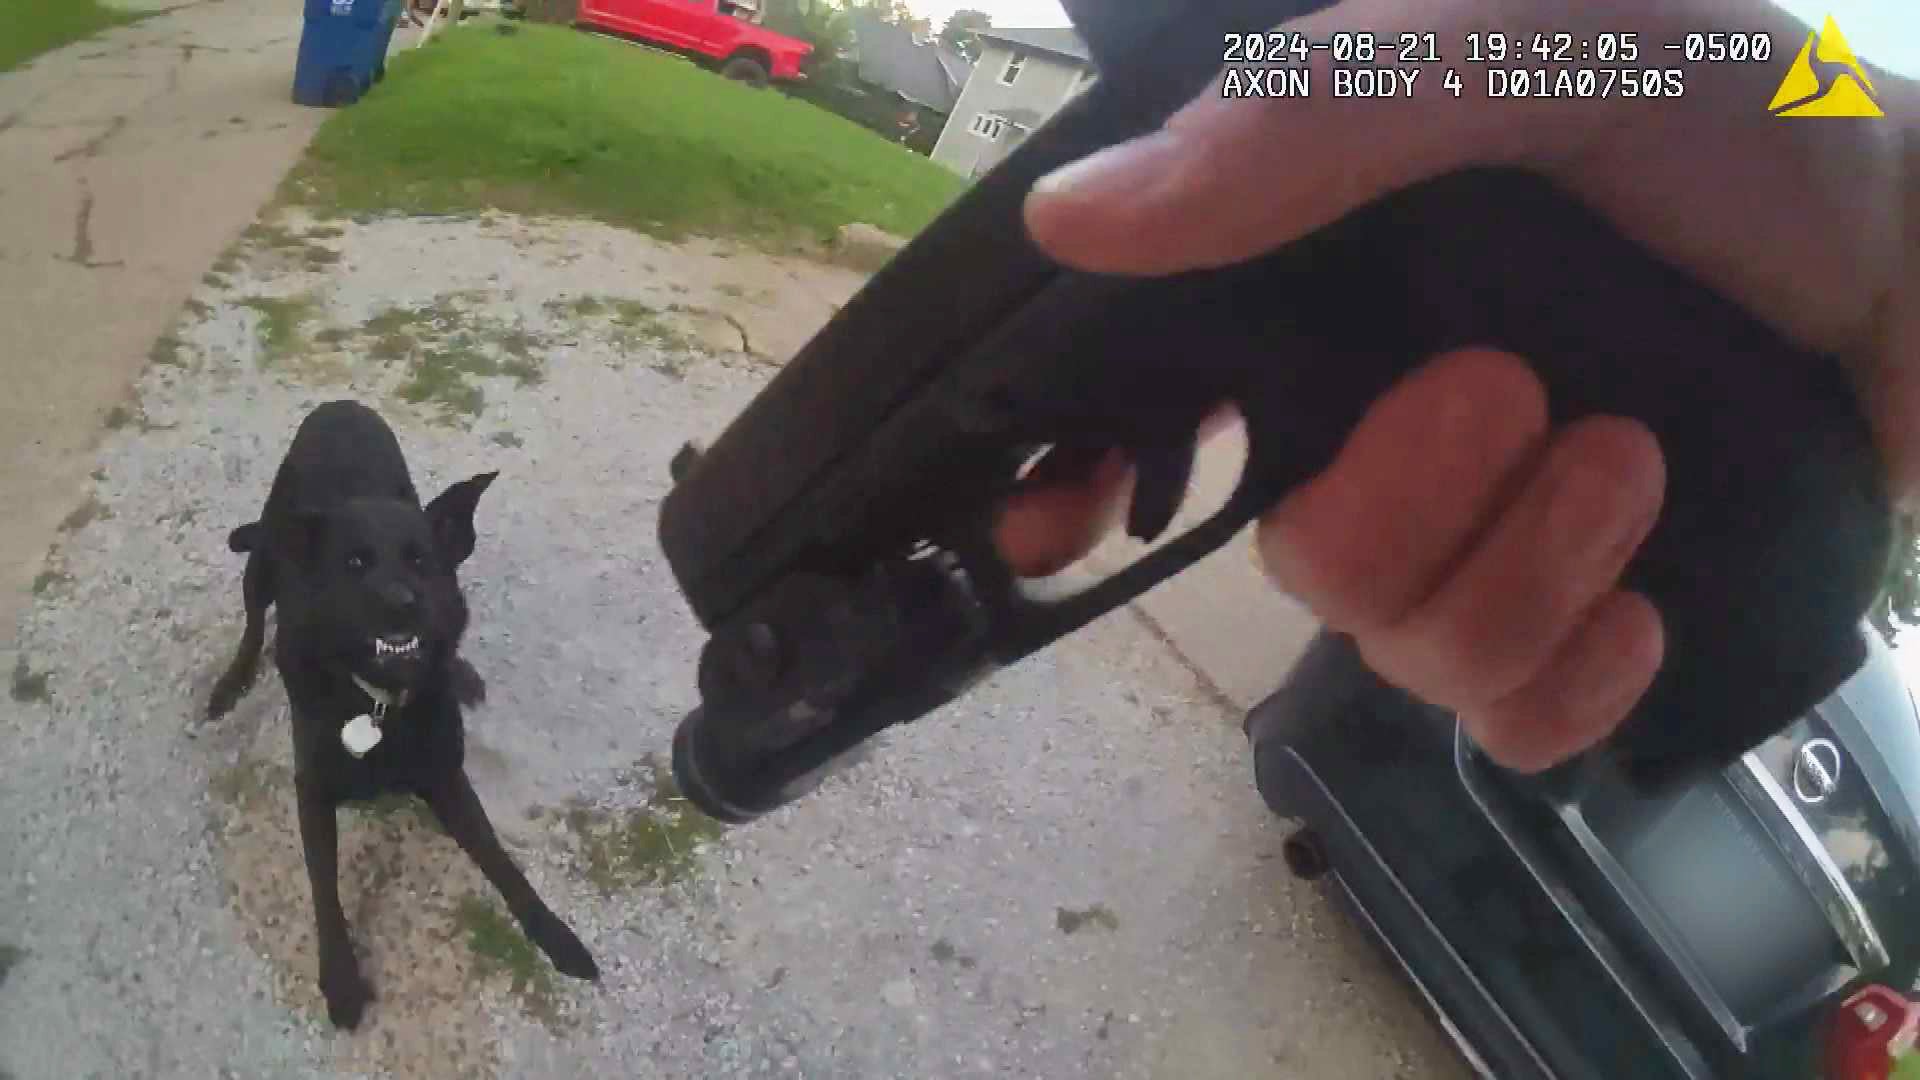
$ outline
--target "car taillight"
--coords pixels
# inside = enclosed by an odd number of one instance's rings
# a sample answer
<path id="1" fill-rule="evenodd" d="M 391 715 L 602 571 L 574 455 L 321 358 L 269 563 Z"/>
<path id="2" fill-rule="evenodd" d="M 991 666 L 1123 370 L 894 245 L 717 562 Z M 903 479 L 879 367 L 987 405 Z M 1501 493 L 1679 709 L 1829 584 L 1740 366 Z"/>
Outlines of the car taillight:
<path id="1" fill-rule="evenodd" d="M 1920 1006 L 1888 987 L 1873 984 L 1848 997 L 1832 1020 L 1827 1039 L 1826 1080 L 1887 1080 L 1892 1075 L 1896 1059 L 1911 1052 L 1920 1034 Z"/>

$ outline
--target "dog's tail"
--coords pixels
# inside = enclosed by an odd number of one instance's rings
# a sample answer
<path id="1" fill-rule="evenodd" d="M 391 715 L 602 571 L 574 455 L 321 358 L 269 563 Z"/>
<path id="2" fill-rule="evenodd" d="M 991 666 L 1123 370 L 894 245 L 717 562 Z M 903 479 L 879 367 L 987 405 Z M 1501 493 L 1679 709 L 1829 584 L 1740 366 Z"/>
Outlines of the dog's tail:
<path id="1" fill-rule="evenodd" d="M 228 540 L 230 550 L 235 553 L 251 553 L 257 550 L 261 527 L 257 521 L 240 526 L 230 533 Z"/>

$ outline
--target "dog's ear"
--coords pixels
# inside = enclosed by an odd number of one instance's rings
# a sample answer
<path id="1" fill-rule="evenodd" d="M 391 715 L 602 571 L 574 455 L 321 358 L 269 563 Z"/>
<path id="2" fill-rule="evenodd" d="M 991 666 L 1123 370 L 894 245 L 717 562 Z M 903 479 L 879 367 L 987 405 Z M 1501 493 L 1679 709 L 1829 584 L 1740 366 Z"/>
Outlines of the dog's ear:
<path id="1" fill-rule="evenodd" d="M 473 553 L 477 540 L 473 520 L 479 499 L 497 477 L 498 471 L 477 475 L 449 486 L 427 506 L 426 511 L 436 544 L 442 557 L 452 566 L 458 567 Z"/>
<path id="2" fill-rule="evenodd" d="M 262 528 L 260 523 L 244 527 L 235 534 L 250 528 L 256 531 L 250 539 L 257 539 L 260 532 L 264 532 L 267 546 L 276 553 L 300 565 L 309 565 L 319 553 L 327 528 L 326 516 L 318 511 L 296 510 L 277 516 L 273 523 Z"/>

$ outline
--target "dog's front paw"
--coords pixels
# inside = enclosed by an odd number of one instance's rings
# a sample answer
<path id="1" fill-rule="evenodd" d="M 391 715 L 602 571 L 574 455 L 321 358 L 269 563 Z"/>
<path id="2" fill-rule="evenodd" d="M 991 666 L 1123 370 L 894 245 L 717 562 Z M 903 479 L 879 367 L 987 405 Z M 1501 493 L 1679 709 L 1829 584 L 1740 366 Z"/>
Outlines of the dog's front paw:
<path id="1" fill-rule="evenodd" d="M 542 908 L 528 919 L 524 929 L 528 936 L 549 958 L 557 970 L 571 977 L 588 981 L 597 981 L 600 973 L 596 963 L 586 947 L 566 924 L 549 910 Z"/>
<path id="2" fill-rule="evenodd" d="M 368 1005 L 374 1001 L 376 996 L 371 985 L 359 971 L 358 966 L 349 953 L 346 959 L 331 963 L 322 960 L 320 976 L 320 986 L 326 1002 L 329 1020 L 337 1029 L 352 1030 L 357 1028 Z"/>
<path id="3" fill-rule="evenodd" d="M 251 687 L 258 673 L 251 667 L 229 670 L 214 684 L 206 710 L 206 719 L 211 721 L 220 719 L 233 709 Z"/>
<path id="4" fill-rule="evenodd" d="M 486 696 L 486 688 L 484 680 L 464 657 L 455 656 L 450 662 L 448 673 L 448 686 L 456 701 L 462 706 L 472 708 L 484 703 Z"/>

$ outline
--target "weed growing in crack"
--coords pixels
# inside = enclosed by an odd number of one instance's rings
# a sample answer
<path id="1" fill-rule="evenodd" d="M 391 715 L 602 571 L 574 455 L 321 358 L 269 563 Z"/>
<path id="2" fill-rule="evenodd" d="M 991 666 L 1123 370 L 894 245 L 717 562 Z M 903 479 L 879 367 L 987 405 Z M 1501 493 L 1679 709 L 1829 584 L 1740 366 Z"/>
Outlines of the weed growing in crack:
<path id="1" fill-rule="evenodd" d="M 649 365 L 655 370 L 674 379 L 682 378 L 690 364 L 688 354 L 699 354 L 705 351 L 699 343 L 672 324 L 668 316 L 679 309 L 672 306 L 665 312 L 632 298 L 583 296 L 562 301 L 551 301 L 545 306 L 550 315 L 579 322 L 604 318 L 608 321 L 607 338 L 621 353 L 632 353 L 650 349 L 675 355 L 660 359 Z"/>
<path id="2" fill-rule="evenodd" d="M 49 687 L 50 677 L 48 672 L 35 672 L 30 666 L 26 658 L 22 656 L 17 658 L 10 681 L 10 693 L 13 700 L 22 703 L 48 703 L 51 699 Z"/>
<path id="3" fill-rule="evenodd" d="M 170 334 L 166 334 L 157 339 L 149 352 L 149 362 L 154 365 L 179 368 L 183 368 L 187 366 L 181 355 L 184 345 L 180 339 Z"/>
<path id="4" fill-rule="evenodd" d="M 255 807 L 267 801 L 275 792 L 287 789 L 292 783 L 292 771 L 277 763 L 256 759 L 246 759 L 216 774 L 210 782 L 210 790 L 221 802 L 243 809 Z"/>
<path id="5" fill-rule="evenodd" d="M 387 363 L 405 362 L 408 373 L 397 394 L 408 403 L 436 405 L 444 419 L 477 416 L 485 409 L 485 389 L 471 380 L 505 376 L 524 386 L 538 382 L 545 376 L 537 351 L 547 343 L 518 325 L 464 308 L 463 304 L 483 304 L 491 298 L 480 290 L 468 290 L 440 295 L 427 305 L 412 307 L 389 307 L 363 322 L 359 333 L 368 340 L 367 355 Z"/>
<path id="6" fill-rule="evenodd" d="M 56 530 L 62 533 L 72 533 L 80 531 L 93 522 L 111 516 L 111 511 L 94 495 L 90 494 L 86 500 L 59 523 Z"/>
<path id="7" fill-rule="evenodd" d="M 309 271 L 319 271 L 338 263 L 342 256 L 332 249 L 313 243 L 313 239 L 340 234 L 340 230 L 333 230 L 329 234 L 323 227 L 308 230 L 304 235 L 298 235 L 276 224 L 258 222 L 249 226 L 243 234 L 242 241 L 256 250 L 264 250 L 289 258 Z"/>
<path id="8" fill-rule="evenodd" d="M 307 344 L 304 325 L 316 315 L 318 304 L 309 293 L 283 298 L 254 296 L 241 299 L 240 305 L 254 310 L 260 317 L 257 331 L 262 352 L 261 367 L 271 367 L 296 357 L 305 350 Z"/>
<path id="9" fill-rule="evenodd" d="M 721 835 L 725 826 L 700 812 L 679 791 L 669 770 L 651 762 L 641 767 L 650 794 L 645 805 L 620 812 L 577 806 L 565 812 L 563 820 L 578 840 L 586 878 L 607 894 L 639 886 L 663 887 L 689 878 L 697 869 L 701 846 Z"/>
<path id="10" fill-rule="evenodd" d="M 484 979 L 503 974 L 509 978 L 512 992 L 520 998 L 530 1014 L 550 1025 L 558 1020 L 558 995 L 549 965 L 517 924 L 492 901 L 470 893 L 458 901 L 453 914 L 454 922 L 475 958 L 476 974 Z"/>
<path id="11" fill-rule="evenodd" d="M 1084 910 L 1075 910 L 1062 907 L 1056 909 L 1056 927 L 1063 934 L 1070 935 L 1090 926 L 1105 929 L 1110 931 L 1117 930 L 1119 926 L 1119 919 L 1109 908 L 1102 904 L 1096 904 Z"/>
<path id="12" fill-rule="evenodd" d="M 430 831 L 442 832 L 438 819 L 423 800 L 414 795 L 387 793 L 353 806 L 362 817 L 377 821 L 398 821 L 409 817 Z"/>

